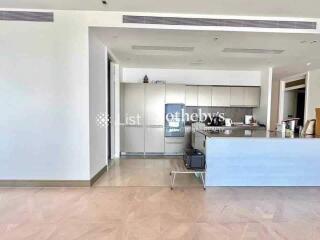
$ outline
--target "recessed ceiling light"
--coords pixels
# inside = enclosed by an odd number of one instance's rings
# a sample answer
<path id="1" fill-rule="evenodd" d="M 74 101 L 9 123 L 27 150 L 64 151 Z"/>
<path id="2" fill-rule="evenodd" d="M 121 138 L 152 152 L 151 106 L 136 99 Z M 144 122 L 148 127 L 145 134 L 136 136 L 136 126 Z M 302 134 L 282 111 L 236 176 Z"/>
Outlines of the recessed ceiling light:
<path id="1" fill-rule="evenodd" d="M 215 37 L 214 36 L 213 41 L 218 41 L 219 39 L 219 37 Z"/>
<path id="2" fill-rule="evenodd" d="M 309 62 L 305 65 L 309 66 L 313 63 Z"/>
<path id="3" fill-rule="evenodd" d="M 309 43 L 311 44 L 315 44 L 319 42 L 316 40 L 314 40 Z"/>
<path id="4" fill-rule="evenodd" d="M 108 4 L 106 0 L 102 0 L 102 4 L 107 5 Z"/>

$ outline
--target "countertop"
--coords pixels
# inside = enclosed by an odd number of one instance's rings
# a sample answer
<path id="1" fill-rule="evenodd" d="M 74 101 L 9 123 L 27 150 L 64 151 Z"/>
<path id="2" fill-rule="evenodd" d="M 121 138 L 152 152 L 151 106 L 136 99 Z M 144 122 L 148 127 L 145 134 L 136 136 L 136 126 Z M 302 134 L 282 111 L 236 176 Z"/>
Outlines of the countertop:
<path id="1" fill-rule="evenodd" d="M 205 135 L 205 136 L 211 138 L 218 137 L 233 138 L 231 137 L 241 138 L 239 137 L 246 138 L 250 137 L 257 138 L 277 138 L 298 139 L 300 138 L 305 139 L 320 139 L 320 137 L 311 135 L 301 136 L 298 134 L 283 134 L 280 132 L 275 132 L 267 131 L 264 129 L 244 130 L 246 129 L 228 129 L 230 130 L 213 131 L 209 131 L 199 130 L 198 132 Z"/>

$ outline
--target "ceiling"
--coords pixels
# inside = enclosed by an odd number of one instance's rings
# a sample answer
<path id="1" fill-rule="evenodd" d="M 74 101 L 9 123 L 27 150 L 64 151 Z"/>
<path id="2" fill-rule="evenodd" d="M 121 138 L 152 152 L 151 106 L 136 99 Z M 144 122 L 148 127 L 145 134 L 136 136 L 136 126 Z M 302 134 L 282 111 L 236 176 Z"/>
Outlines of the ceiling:
<path id="1" fill-rule="evenodd" d="M 1 0 L 0 4 L 0 8 L 11 8 L 48 9 L 71 10 L 91 10 L 106 11 L 151 12 L 182 13 L 207 14 L 228 15 L 266 16 L 309 17 L 320 17 L 320 0 L 255 0 L 199 0 L 195 1 L 177 0 L 105 0 L 109 3 L 107 5 L 103 5 L 100 0 Z"/>
<path id="2" fill-rule="evenodd" d="M 108 47 L 117 60 L 125 67 L 187 68 L 196 69 L 229 69 L 240 70 L 259 69 L 271 66 L 276 68 L 279 74 L 288 74 L 314 68 L 320 67 L 320 35 L 310 34 L 259 33 L 245 32 L 224 32 L 202 31 L 146 29 L 108 28 L 95 28 L 94 32 Z M 224 51 L 225 48 L 248 49 L 283 50 L 283 52 L 279 51 L 278 54 L 262 53 L 241 53 Z"/>

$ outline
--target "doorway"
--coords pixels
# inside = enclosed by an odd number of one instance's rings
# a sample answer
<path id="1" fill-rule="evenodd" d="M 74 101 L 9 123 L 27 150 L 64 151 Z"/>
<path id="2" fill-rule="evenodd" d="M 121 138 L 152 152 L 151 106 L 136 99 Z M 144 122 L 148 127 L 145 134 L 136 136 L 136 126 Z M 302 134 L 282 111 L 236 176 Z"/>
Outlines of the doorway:
<path id="1" fill-rule="evenodd" d="M 306 108 L 305 110 L 306 88 L 306 76 L 303 76 L 297 79 L 285 80 L 281 80 L 280 94 L 279 123 L 285 120 L 293 118 L 298 118 L 298 126 L 303 126 L 306 120 L 305 117 Z"/>

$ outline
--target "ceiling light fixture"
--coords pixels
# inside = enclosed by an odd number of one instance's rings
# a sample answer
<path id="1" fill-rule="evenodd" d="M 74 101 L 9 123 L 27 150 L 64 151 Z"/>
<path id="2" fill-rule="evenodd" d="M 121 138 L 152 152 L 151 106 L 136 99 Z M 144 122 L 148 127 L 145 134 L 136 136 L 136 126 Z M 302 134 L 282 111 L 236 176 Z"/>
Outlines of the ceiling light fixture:
<path id="1" fill-rule="evenodd" d="M 309 66 L 313 63 L 309 62 L 305 65 Z"/>

